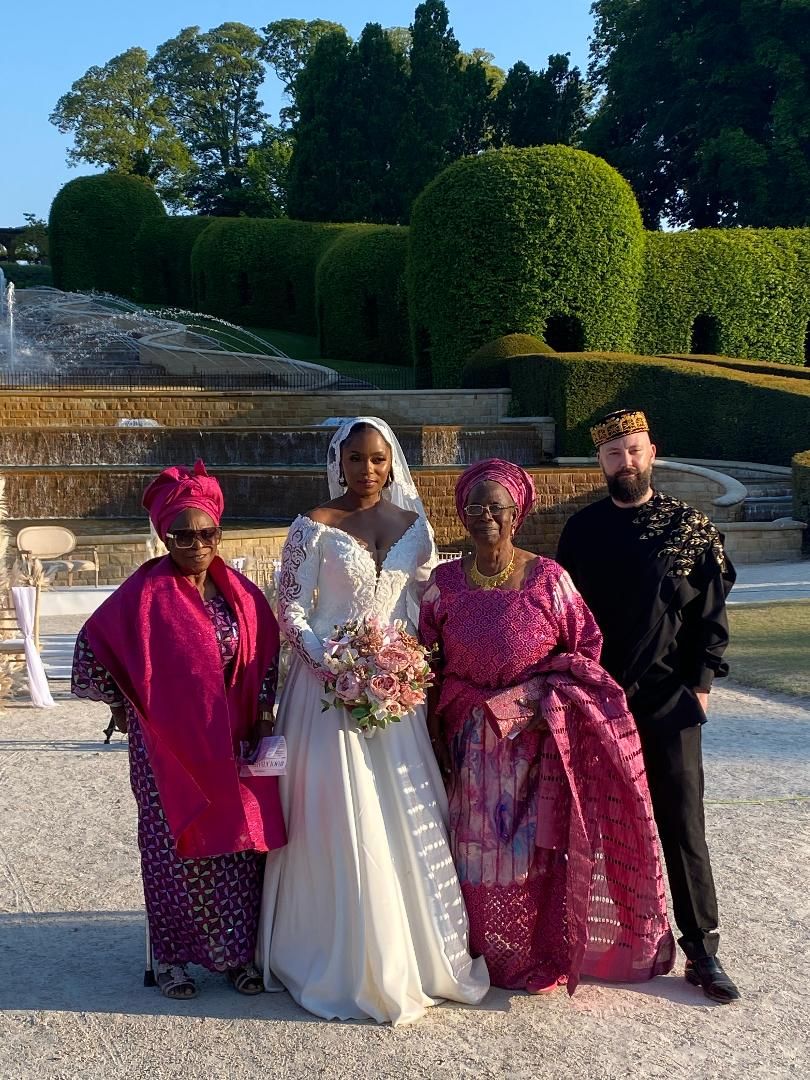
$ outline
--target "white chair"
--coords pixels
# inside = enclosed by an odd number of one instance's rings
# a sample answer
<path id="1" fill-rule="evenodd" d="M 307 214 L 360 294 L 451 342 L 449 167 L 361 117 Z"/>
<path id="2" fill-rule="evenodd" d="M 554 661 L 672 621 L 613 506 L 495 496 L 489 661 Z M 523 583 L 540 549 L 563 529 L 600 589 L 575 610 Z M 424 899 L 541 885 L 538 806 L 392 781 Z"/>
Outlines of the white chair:
<path id="1" fill-rule="evenodd" d="M 445 552 L 439 551 L 437 554 L 440 562 L 454 561 L 462 558 L 464 553 L 455 551 Z"/>
<path id="2" fill-rule="evenodd" d="M 67 573 L 68 586 L 72 586 L 74 573 L 93 572 L 95 576 L 95 586 L 99 584 L 99 566 L 98 551 L 96 547 L 88 548 L 92 553 L 92 560 L 72 557 L 77 541 L 72 531 L 62 526 L 44 525 L 26 527 L 17 534 L 16 545 L 20 556 L 40 560 L 46 573 L 50 574 L 62 570 Z"/>

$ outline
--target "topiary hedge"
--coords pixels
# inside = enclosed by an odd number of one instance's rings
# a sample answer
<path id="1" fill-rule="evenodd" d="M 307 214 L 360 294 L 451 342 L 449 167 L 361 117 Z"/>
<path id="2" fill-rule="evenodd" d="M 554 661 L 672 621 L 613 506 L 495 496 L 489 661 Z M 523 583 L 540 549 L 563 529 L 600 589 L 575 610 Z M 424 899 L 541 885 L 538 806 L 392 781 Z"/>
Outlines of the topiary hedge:
<path id="1" fill-rule="evenodd" d="M 53 285 L 53 273 L 50 265 L 34 264 L 21 264 L 14 262 L 0 261 L 0 267 L 3 271 L 6 281 L 14 282 L 16 288 L 26 288 L 47 287 Z"/>
<path id="2" fill-rule="evenodd" d="M 634 348 L 641 353 L 708 353 L 800 364 L 804 363 L 810 304 L 810 286 L 802 275 L 807 230 L 706 229 L 692 232 L 647 234 L 644 281 L 639 298 L 639 319 Z"/>
<path id="3" fill-rule="evenodd" d="M 166 216 L 161 218 L 148 218 L 141 226 L 134 241 L 135 275 L 135 295 L 140 302 L 189 309 L 194 305 L 191 269 L 191 252 L 197 237 L 214 220 L 208 217 L 190 216 Z"/>
<path id="4" fill-rule="evenodd" d="M 321 356 L 329 359 L 370 361 L 396 365 L 411 365 L 411 355 L 405 277 L 408 231 L 406 227 L 391 226 L 353 225 L 344 228 L 343 232 L 326 250 L 317 266 L 316 291 Z"/>
<path id="5" fill-rule="evenodd" d="M 134 176 L 106 173 L 73 179 L 59 191 L 52 204 L 49 221 L 50 257 L 55 287 L 69 291 L 95 290 L 125 296 L 133 295 L 134 277 L 133 240 L 144 221 L 165 216 L 163 204 L 148 181 Z"/>
<path id="6" fill-rule="evenodd" d="M 810 379 L 810 368 L 798 366 L 794 364 L 776 363 L 753 359 L 741 359 L 705 354 L 665 354 L 663 358 L 712 365 L 722 368 L 757 374 L 763 374 L 794 379 Z"/>
<path id="7" fill-rule="evenodd" d="M 348 226 L 343 225 L 305 222 L 286 219 L 222 218 L 215 221 L 197 237 L 191 256 L 194 302 L 200 310 L 234 322 L 314 335 L 317 331 L 315 279 L 318 262 L 325 251 Z"/>
<path id="8" fill-rule="evenodd" d="M 551 347 L 617 349 L 631 348 L 637 319 L 637 296 L 643 269 L 644 234 L 636 200 L 627 182 L 602 159 L 563 145 L 492 151 L 454 162 L 429 184 L 415 202 L 412 211 L 408 279 L 414 347 L 418 366 L 432 366 L 435 383 L 458 386 L 465 358 L 483 343 L 499 335 L 522 331 L 543 338 Z"/>
<path id="9" fill-rule="evenodd" d="M 461 382 L 462 387 L 471 389 L 484 388 L 501 388 L 510 386 L 509 359 L 518 356 L 529 356 L 536 357 L 540 354 L 554 353 L 553 349 L 531 334 L 514 333 L 496 338 L 482 346 L 467 359 L 463 370 Z"/>
<path id="10" fill-rule="evenodd" d="M 628 406 L 644 409 L 650 418 L 653 436 L 663 454 L 714 459 L 749 460 L 784 465 L 806 445 L 810 421 L 810 382 L 720 369 L 715 366 L 631 355 L 590 353 L 548 356 L 534 366 L 519 358 L 510 362 L 513 395 L 512 412 L 517 415 L 553 414 L 557 424 L 557 452 L 563 455 L 590 454 L 593 449 L 589 433 L 589 426 L 607 411 Z"/>
<path id="11" fill-rule="evenodd" d="M 810 526 L 810 450 L 795 455 L 792 460 L 793 516 L 797 520 L 805 522 Z M 804 532 L 804 550 L 810 549 L 810 527 Z"/>

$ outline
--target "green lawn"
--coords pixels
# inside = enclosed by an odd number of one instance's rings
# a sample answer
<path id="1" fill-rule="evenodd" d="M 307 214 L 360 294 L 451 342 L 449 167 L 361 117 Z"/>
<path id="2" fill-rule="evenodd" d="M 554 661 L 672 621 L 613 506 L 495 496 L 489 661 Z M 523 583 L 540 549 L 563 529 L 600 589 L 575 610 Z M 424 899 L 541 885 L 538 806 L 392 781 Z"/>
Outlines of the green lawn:
<path id="1" fill-rule="evenodd" d="M 414 374 L 412 368 L 391 365 L 328 359 L 320 356 L 317 338 L 309 336 L 265 328 L 250 328 L 251 332 L 278 348 L 294 359 L 321 362 L 340 373 L 378 384 L 384 389 L 409 389 L 414 387 Z"/>
<path id="2" fill-rule="evenodd" d="M 727 654 L 733 680 L 746 685 L 797 696 L 810 696 L 810 600 L 796 601 L 728 608 L 732 639 Z"/>

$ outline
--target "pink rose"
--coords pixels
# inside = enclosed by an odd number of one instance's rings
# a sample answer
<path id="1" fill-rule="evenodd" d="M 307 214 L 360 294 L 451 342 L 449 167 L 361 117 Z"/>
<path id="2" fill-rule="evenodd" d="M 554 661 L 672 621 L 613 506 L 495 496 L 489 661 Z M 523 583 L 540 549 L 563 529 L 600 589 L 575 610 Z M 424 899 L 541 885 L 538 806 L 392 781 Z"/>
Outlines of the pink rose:
<path id="1" fill-rule="evenodd" d="M 387 672 L 396 673 L 405 670 L 411 661 L 411 655 L 408 650 L 401 646 L 396 644 L 391 644 L 385 646 L 380 650 L 375 659 L 378 667 L 383 671 Z"/>
<path id="2" fill-rule="evenodd" d="M 397 699 L 400 686 L 398 679 L 393 674 L 379 674 L 374 676 L 369 680 L 368 687 L 369 693 L 380 702 L 383 703 Z"/>
<path id="3" fill-rule="evenodd" d="M 335 695 L 343 701 L 348 702 L 356 701 L 360 696 L 362 692 L 361 682 L 353 671 L 345 671 L 338 676 L 335 683 Z"/>
<path id="4" fill-rule="evenodd" d="M 408 686 L 404 686 L 401 690 L 399 697 L 400 702 L 406 709 L 411 710 L 424 703 L 425 699 L 425 694 L 421 691 L 415 690 Z"/>

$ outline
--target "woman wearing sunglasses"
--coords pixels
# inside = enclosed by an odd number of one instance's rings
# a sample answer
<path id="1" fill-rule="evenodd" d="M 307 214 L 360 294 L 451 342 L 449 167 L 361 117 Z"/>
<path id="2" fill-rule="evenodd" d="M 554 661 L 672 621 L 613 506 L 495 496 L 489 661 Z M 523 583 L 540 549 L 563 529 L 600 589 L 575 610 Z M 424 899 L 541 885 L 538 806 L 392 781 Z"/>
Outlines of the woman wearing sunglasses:
<path id="1" fill-rule="evenodd" d="M 191 471 L 181 466 L 166 469 L 146 490 L 143 503 L 169 555 L 148 561 L 127 579 L 86 622 L 79 635 L 74 656 L 72 690 L 76 696 L 108 703 L 116 727 L 128 733 L 131 783 L 138 808 L 138 835 L 148 923 L 159 988 L 166 997 L 185 999 L 196 996 L 197 988 L 185 965 L 191 963 L 226 974 L 238 993 L 261 993 L 262 978 L 253 966 L 265 853 L 286 843 L 276 777 L 239 777 L 239 745 L 271 731 L 279 644 L 278 625 L 261 591 L 217 556 L 224 499 L 219 485 L 199 460 Z"/>
<path id="2" fill-rule="evenodd" d="M 456 507 L 473 545 L 473 554 L 435 569 L 422 600 L 419 635 L 427 646 L 438 646 L 439 681 L 430 701 L 428 721 L 433 744 L 449 789 L 451 846 L 469 915 L 471 952 L 485 957 L 493 985 L 540 995 L 566 983 L 570 994 L 583 974 L 616 981 L 638 981 L 670 970 L 675 946 L 669 929 L 655 831 L 637 731 L 620 688 L 598 664 L 602 638 L 593 617 L 560 565 L 515 546 L 515 536 L 535 503 L 533 479 L 517 465 L 492 458 L 467 468 L 456 485 Z"/>

